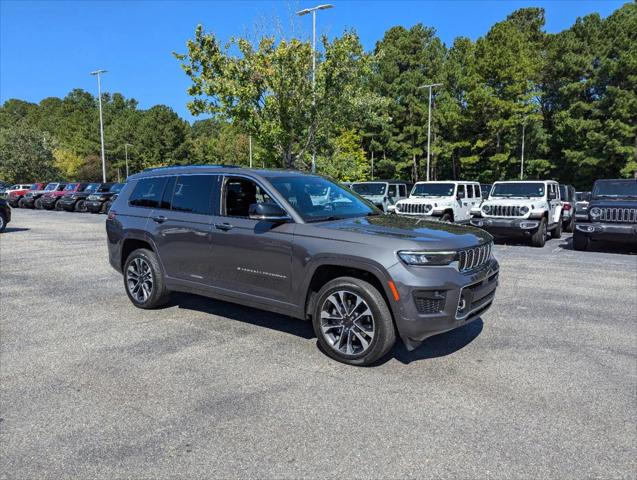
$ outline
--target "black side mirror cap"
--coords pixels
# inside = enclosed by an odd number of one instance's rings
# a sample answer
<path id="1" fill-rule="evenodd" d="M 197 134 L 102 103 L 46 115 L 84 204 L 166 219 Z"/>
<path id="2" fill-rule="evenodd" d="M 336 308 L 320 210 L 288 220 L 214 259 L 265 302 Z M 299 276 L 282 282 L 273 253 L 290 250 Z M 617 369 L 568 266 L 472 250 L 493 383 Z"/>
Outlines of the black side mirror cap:
<path id="1" fill-rule="evenodd" d="M 282 222 L 290 220 L 290 217 L 285 210 L 284 210 L 275 203 L 256 203 L 249 206 L 249 217 L 254 220 L 273 221 L 282 221 Z"/>

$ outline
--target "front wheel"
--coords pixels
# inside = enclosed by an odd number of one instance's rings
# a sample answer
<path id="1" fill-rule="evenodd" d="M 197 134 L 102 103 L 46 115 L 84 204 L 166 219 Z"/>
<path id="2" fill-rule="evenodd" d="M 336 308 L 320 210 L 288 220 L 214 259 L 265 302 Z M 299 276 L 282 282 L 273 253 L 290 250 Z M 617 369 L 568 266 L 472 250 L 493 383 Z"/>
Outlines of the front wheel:
<path id="1" fill-rule="evenodd" d="M 45 207 L 43 207 L 41 199 L 37 198 L 34 203 L 34 208 L 36 209 L 41 210 Z"/>
<path id="2" fill-rule="evenodd" d="M 361 279 L 350 277 L 342 277 L 333 280 L 324 285 L 318 293 L 312 314 L 313 327 L 319 343 L 325 352 L 334 359 L 347 364 L 362 366 L 371 364 L 385 356 L 395 344 L 396 336 L 391 314 L 383 296 L 373 285 Z"/>
<path id="3" fill-rule="evenodd" d="M 543 217 L 538 228 L 532 235 L 531 240 L 531 244 L 535 247 L 542 247 L 545 245 L 547 234 L 547 227 L 546 218 Z"/>
<path id="4" fill-rule="evenodd" d="M 128 297 L 135 306 L 142 309 L 151 309 L 156 308 L 166 303 L 169 297 L 169 291 L 166 289 L 164 280 L 158 260 L 154 252 L 147 249 L 137 249 L 131 253 L 127 259 L 123 269 L 125 287 Z"/>
<path id="5" fill-rule="evenodd" d="M 441 220 L 442 222 L 451 223 L 453 222 L 453 218 L 451 214 L 449 213 L 445 213 L 441 218 Z"/>
<path id="6" fill-rule="evenodd" d="M 24 198 L 20 198 L 18 201 L 18 208 L 26 208 L 25 205 L 26 200 Z"/>
<path id="7" fill-rule="evenodd" d="M 0 213 L 0 233 L 1 233 L 6 229 L 6 225 L 7 223 L 5 217 L 3 213 Z"/>
<path id="8" fill-rule="evenodd" d="M 590 239 L 584 234 L 580 232 L 576 231 L 575 232 L 572 238 L 573 238 L 573 248 L 579 251 L 583 251 L 587 250 L 590 242 Z"/>
<path id="9" fill-rule="evenodd" d="M 84 200 L 78 200 L 75 205 L 74 207 L 74 211 L 77 212 L 81 213 L 85 213 L 87 210 Z"/>
<path id="10" fill-rule="evenodd" d="M 62 211 L 63 209 L 63 208 L 62 204 L 60 204 L 59 200 L 55 202 L 54 206 L 54 210 L 58 211 Z"/>
<path id="11" fill-rule="evenodd" d="M 575 222 L 575 218 L 574 215 L 573 215 L 567 224 L 565 228 L 565 231 L 571 233 L 574 231 Z"/>

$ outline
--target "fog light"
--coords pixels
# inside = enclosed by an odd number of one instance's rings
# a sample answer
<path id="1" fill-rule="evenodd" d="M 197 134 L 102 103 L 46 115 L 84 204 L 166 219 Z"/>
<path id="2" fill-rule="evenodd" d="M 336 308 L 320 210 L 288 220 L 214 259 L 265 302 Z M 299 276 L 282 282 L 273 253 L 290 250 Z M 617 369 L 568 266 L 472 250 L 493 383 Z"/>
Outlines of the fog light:
<path id="1" fill-rule="evenodd" d="M 520 224 L 520 228 L 525 229 L 532 229 L 537 227 L 539 223 L 535 222 L 521 222 Z"/>

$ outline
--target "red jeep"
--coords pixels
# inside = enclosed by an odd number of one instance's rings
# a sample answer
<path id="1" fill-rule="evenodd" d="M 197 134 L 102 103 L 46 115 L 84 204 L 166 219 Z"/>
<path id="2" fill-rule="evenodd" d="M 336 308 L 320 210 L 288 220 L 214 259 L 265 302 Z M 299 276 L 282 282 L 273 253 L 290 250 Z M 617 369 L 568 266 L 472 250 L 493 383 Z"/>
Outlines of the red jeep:
<path id="1" fill-rule="evenodd" d="M 28 189 L 21 189 L 12 191 L 8 194 L 7 201 L 11 207 L 15 208 L 19 206 L 20 201 L 28 191 L 36 191 L 44 189 L 46 183 L 35 183 L 30 185 Z"/>
<path id="2" fill-rule="evenodd" d="M 65 195 L 75 193 L 86 187 L 88 185 L 85 183 L 68 183 L 62 189 L 58 189 L 48 192 L 42 196 L 40 200 L 43 209 L 51 210 L 55 209 L 58 201 L 60 199 Z"/>

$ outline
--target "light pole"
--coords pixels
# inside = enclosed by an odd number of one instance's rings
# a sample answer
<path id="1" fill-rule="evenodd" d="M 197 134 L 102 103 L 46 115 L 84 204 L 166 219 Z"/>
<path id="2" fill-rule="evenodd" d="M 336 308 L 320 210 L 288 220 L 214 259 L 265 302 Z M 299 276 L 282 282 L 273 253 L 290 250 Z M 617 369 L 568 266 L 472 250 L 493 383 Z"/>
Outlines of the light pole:
<path id="1" fill-rule="evenodd" d="M 429 88 L 428 117 L 428 121 L 427 144 L 427 160 L 426 181 L 430 181 L 430 145 L 431 123 L 431 114 L 432 92 L 432 87 L 441 86 L 443 83 L 438 83 L 434 84 L 424 85 L 419 88 Z"/>
<path id="2" fill-rule="evenodd" d="M 128 155 L 128 147 L 131 146 L 131 147 L 134 145 L 127 143 L 125 143 L 125 160 L 126 174 L 126 178 L 128 178 L 129 174 Z"/>
<path id="3" fill-rule="evenodd" d="M 106 183 L 106 173 L 105 154 L 104 143 L 103 120 L 102 108 L 101 93 L 101 79 L 100 75 L 106 73 L 106 70 L 101 69 L 91 72 L 89 74 L 97 77 L 98 87 L 98 97 L 99 107 L 100 127 L 101 149 L 102 166 L 103 183 Z"/>
<path id="4" fill-rule="evenodd" d="M 303 16 L 312 12 L 312 86 L 312 105 L 314 111 L 316 104 L 315 87 L 316 56 L 316 12 L 319 10 L 323 10 L 333 8 L 333 5 L 329 4 L 318 5 L 318 6 L 302 10 L 295 12 L 299 16 Z M 316 142 L 314 137 L 313 143 L 312 162 L 312 173 L 315 173 L 316 167 Z"/>
<path id="5" fill-rule="evenodd" d="M 253 166 L 252 147 L 252 135 L 249 135 L 249 168 L 252 168 Z"/>

